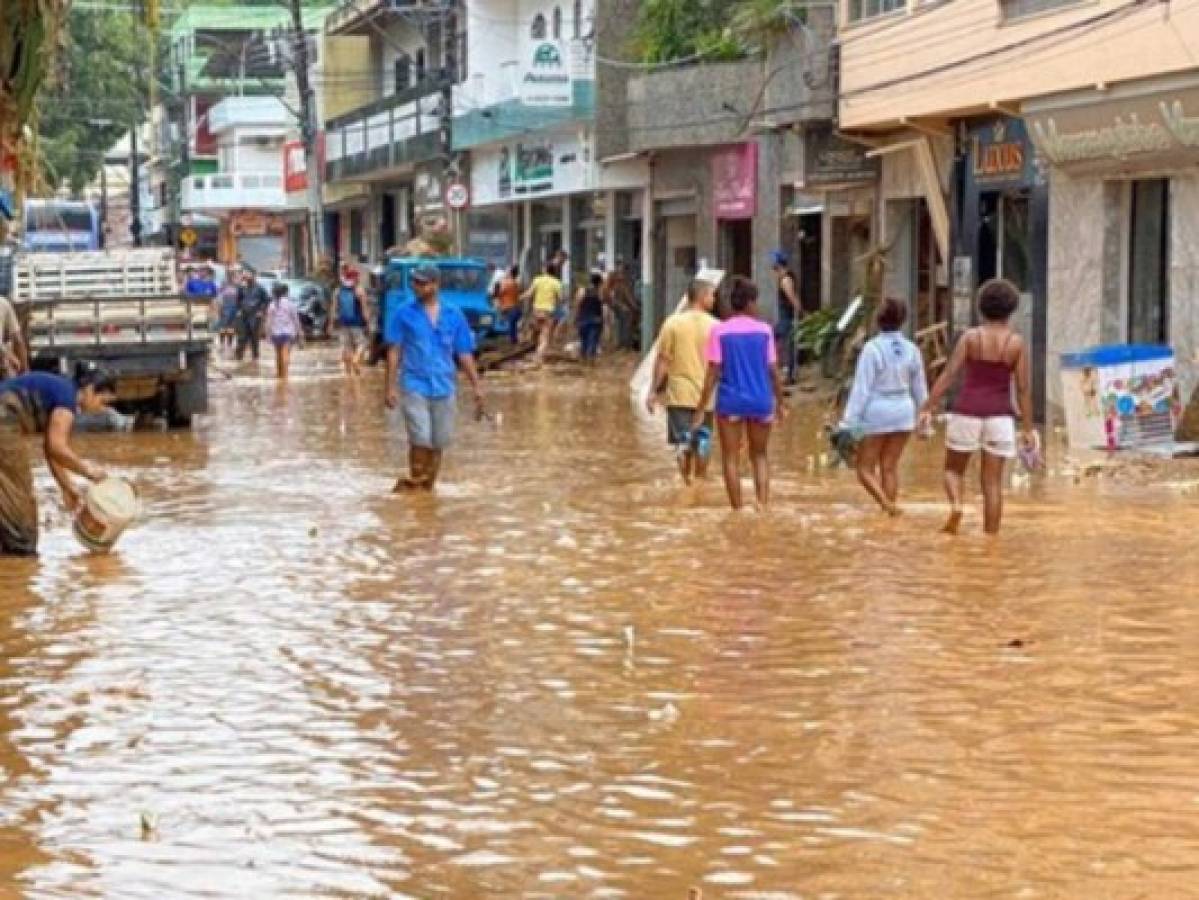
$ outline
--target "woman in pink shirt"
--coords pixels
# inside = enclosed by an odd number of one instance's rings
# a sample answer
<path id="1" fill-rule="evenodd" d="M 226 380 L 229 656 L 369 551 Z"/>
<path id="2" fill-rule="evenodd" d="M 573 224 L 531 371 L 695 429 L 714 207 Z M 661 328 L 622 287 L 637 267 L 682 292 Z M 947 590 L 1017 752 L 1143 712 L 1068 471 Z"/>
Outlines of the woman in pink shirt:
<path id="1" fill-rule="evenodd" d="M 272 289 L 273 299 L 267 311 L 266 322 L 268 336 L 276 351 L 277 377 L 285 380 L 288 376 L 290 367 L 291 349 L 293 344 L 303 344 L 303 330 L 297 307 L 288 295 L 288 286 L 282 282 L 277 282 Z"/>
<path id="2" fill-rule="evenodd" d="M 704 414 L 715 392 L 717 425 L 720 440 L 725 483 L 732 508 L 741 509 L 742 501 L 739 463 L 742 441 L 747 443 L 752 465 L 756 499 L 759 507 L 765 508 L 769 501 L 768 445 L 773 422 L 784 417 L 782 380 L 778 369 L 777 350 L 772 328 L 757 317 L 758 289 L 748 278 L 733 278 L 730 296 L 733 317 L 712 327 L 707 348 L 708 370 L 702 395 L 692 427 L 693 432 L 702 425 Z"/>

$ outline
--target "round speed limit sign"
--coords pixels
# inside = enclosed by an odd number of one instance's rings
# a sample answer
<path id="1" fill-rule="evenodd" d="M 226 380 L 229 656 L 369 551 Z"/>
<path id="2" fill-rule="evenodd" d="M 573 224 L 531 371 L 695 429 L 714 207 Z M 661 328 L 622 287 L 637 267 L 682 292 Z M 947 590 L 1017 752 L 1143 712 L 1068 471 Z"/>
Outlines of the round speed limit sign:
<path id="1" fill-rule="evenodd" d="M 452 209 L 459 210 L 466 208 L 469 204 L 470 200 L 470 194 L 468 186 L 462 182 L 451 182 L 446 189 L 445 197 L 447 205 Z"/>

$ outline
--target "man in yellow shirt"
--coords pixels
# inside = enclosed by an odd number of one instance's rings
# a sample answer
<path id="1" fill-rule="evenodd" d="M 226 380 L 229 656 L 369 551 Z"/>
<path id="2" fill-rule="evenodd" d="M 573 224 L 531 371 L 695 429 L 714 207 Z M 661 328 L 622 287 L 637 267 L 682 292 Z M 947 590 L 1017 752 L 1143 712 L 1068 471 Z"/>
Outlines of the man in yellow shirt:
<path id="1" fill-rule="evenodd" d="M 710 314 L 714 305 L 715 289 L 709 282 L 696 280 L 689 286 L 686 309 L 669 317 L 663 325 L 660 333 L 653 380 L 647 405 L 652 414 L 660 400 L 666 406 L 668 421 L 668 443 L 676 448 L 680 472 L 685 483 L 689 484 L 693 475 L 702 478 L 706 473 L 713 420 L 709 409 L 705 422 L 708 433 L 706 442 L 701 435 L 691 433 L 691 423 L 700 402 L 707 370 L 706 349 L 710 333 L 717 320 Z"/>
<path id="2" fill-rule="evenodd" d="M 530 286 L 521 297 L 522 301 L 533 300 L 534 323 L 538 334 L 537 365 L 543 364 L 549 345 L 554 326 L 554 313 L 563 298 L 563 288 L 556 265 L 551 262 L 546 264 L 543 273 L 534 278 Z"/>

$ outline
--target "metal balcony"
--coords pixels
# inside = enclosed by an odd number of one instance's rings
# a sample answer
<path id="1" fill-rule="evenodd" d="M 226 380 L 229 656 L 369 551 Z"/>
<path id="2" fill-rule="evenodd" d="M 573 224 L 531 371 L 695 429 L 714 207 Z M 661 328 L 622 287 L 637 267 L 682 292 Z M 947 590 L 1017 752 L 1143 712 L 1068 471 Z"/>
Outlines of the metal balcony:
<path id="1" fill-rule="evenodd" d="M 331 120 L 326 125 L 326 181 L 332 183 L 349 180 L 371 180 L 434 158 L 441 152 L 444 91 L 449 87 L 449 79 L 436 79 Z"/>

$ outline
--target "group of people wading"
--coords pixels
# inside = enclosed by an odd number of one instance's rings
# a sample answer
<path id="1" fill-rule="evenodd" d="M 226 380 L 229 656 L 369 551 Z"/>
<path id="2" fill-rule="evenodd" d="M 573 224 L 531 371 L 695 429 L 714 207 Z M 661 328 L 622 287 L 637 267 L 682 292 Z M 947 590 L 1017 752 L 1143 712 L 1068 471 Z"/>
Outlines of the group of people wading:
<path id="1" fill-rule="evenodd" d="M 944 371 L 929 391 L 920 350 L 902 334 L 908 311 L 902 300 L 884 299 L 877 312 L 877 335 L 864 345 L 839 429 L 856 443 L 856 473 L 862 485 L 887 515 L 899 516 L 899 464 L 913 431 L 931 432 L 933 417 L 949 388 L 962 381 L 947 421 L 944 482 L 951 509 L 944 530 L 956 534 L 962 522 L 964 477 L 972 456 L 980 454 L 985 531 L 994 534 L 1001 527 L 1005 465 L 1019 454 L 1038 455 L 1040 439 L 1033 427 L 1028 347 L 1009 324 L 1020 300 L 1013 284 L 997 278 L 982 285 L 977 298 L 981 324 L 962 335 Z M 677 449 L 680 472 L 686 481 L 706 475 L 713 429 L 721 447 L 724 481 L 732 508 L 743 506 L 740 467 L 743 447 L 748 451 L 757 506 L 769 505 L 770 481 L 768 450 L 772 427 L 786 415 L 776 332 L 758 315 L 758 290 L 750 280 L 734 277 L 728 297 L 731 314 L 721 322 L 714 317 L 715 288 L 702 280 L 690 285 L 686 307 L 667 320 L 660 335 L 648 407 L 666 406 L 668 442 Z M 37 550 L 38 518 L 31 468 L 21 435 L 42 432 L 47 462 L 70 511 L 78 506 L 81 495 L 71 475 L 98 482 L 105 474 L 71 450 L 70 435 L 76 414 L 101 411 L 116 399 L 113 378 L 90 368 L 73 380 L 49 373 L 25 373 L 0 381 L 0 555 L 32 555 Z M 403 408 L 411 448 L 409 477 L 400 479 L 396 490 L 433 487 L 454 429 L 456 369 L 464 371 L 471 383 L 478 416 L 484 414 L 479 378 L 473 364 L 474 340 L 460 313 L 439 303 L 437 268 L 424 265 L 412 275 L 418 298 L 402 318 L 402 337 L 389 354 L 386 405 Z"/>
<path id="2" fill-rule="evenodd" d="M 875 335 L 862 349 L 838 432 L 856 447 L 855 462 L 858 480 L 887 515 L 899 516 L 899 464 L 914 431 L 931 434 L 934 416 L 948 390 L 960 381 L 958 393 L 947 418 L 944 484 L 951 508 L 943 530 L 956 535 L 963 519 L 963 481 L 972 456 L 980 455 L 985 532 L 998 533 L 1002 519 L 1004 467 L 1019 454 L 1032 461 L 1039 455 L 1040 439 L 1033 426 L 1030 365 L 1027 343 L 1009 325 L 1020 301 L 1017 289 L 1008 280 L 994 279 L 982 285 L 976 297 L 981 323 L 962 335 L 948 363 L 930 392 L 921 351 L 901 332 L 909 314 L 905 302 L 889 297 L 878 306 Z M 740 472 L 741 447 L 747 447 L 758 507 L 768 506 L 770 490 L 768 448 L 772 426 L 786 415 L 779 355 L 773 332 L 758 316 L 758 289 L 747 278 L 733 278 L 728 298 L 731 315 L 722 322 L 714 318 L 715 288 L 699 280 L 689 287 L 686 307 L 666 321 L 661 332 L 648 406 L 652 412 L 660 403 L 667 408 L 667 441 L 676 448 L 680 472 L 686 482 L 707 472 L 707 437 L 714 425 L 719 439 L 725 484 L 732 508 L 743 506 Z"/>

